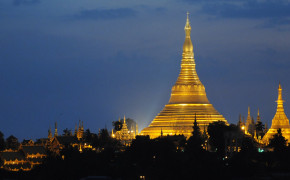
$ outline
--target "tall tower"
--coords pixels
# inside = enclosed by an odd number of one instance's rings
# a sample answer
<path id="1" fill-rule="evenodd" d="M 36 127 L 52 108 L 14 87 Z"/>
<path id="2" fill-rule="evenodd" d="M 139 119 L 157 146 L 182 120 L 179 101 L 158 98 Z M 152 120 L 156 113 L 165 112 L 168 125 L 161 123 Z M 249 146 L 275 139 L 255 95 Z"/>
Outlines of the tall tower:
<path id="1" fill-rule="evenodd" d="M 55 130 L 54 137 L 58 136 L 57 127 L 57 122 L 55 122 Z"/>
<path id="2" fill-rule="evenodd" d="M 256 124 L 259 124 L 257 123 L 261 122 L 259 110 L 259 109 L 258 107 L 257 118 Z"/>
<path id="3" fill-rule="evenodd" d="M 250 107 L 248 107 L 248 114 L 245 127 L 245 132 L 248 134 L 254 135 L 255 128 L 254 125 L 254 121 L 252 117 L 251 116 L 250 111 Z"/>
<path id="4" fill-rule="evenodd" d="M 273 119 L 272 118 L 272 123 L 271 127 L 268 131 L 263 138 L 263 142 L 267 144 L 269 143 L 269 139 L 272 138 L 273 135 L 277 133 L 277 130 L 280 128 L 282 130 L 282 134 L 288 141 L 289 143 L 290 137 L 290 128 L 289 121 L 284 111 L 283 103 L 284 101 L 282 98 L 282 90 L 280 82 L 279 81 L 278 94 L 278 98 L 276 102 L 277 102 L 277 108 L 276 113 Z"/>
<path id="5" fill-rule="evenodd" d="M 206 126 L 210 123 L 218 121 L 224 121 L 227 125 L 227 122 L 223 116 L 216 111 L 212 104 L 210 104 L 206 95 L 205 88 L 201 82 L 198 76 L 196 71 L 196 67 L 193 50 L 193 46 L 191 40 L 190 34 L 191 32 L 191 28 L 189 20 L 189 13 L 187 13 L 187 18 L 185 28 L 185 40 L 183 46 L 183 50 L 181 64 L 181 68 L 180 73 L 175 84 L 172 88 L 171 95 L 170 99 L 168 103 L 164 108 L 155 118 L 148 127 L 143 129 L 140 134 L 143 135 L 150 135 L 150 138 L 155 138 L 159 136 L 162 128 L 163 135 L 167 135 L 182 134 L 187 137 L 191 136 L 192 130 L 193 132 L 192 125 L 196 116 L 197 122 L 200 128 L 204 128 Z"/>
<path id="6" fill-rule="evenodd" d="M 52 134 L 51 127 L 49 127 L 48 134 L 48 139 L 51 140 L 52 138 Z"/>

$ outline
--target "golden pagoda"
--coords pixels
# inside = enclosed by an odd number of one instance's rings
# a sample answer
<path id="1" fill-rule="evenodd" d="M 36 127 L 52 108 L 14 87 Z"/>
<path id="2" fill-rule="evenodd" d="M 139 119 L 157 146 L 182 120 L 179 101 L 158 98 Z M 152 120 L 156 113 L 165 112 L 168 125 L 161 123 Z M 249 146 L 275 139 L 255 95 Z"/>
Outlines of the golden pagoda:
<path id="1" fill-rule="evenodd" d="M 193 129 L 193 125 L 196 113 L 196 118 L 200 129 L 204 129 L 210 123 L 218 121 L 224 121 L 227 125 L 227 122 L 223 116 L 216 111 L 212 104 L 210 104 L 206 95 L 205 88 L 201 82 L 196 72 L 196 66 L 194 58 L 193 47 L 190 36 L 191 28 L 188 15 L 190 14 L 187 12 L 187 18 L 185 28 L 185 41 L 183 47 L 183 49 L 180 73 L 176 82 L 172 89 L 171 95 L 170 99 L 168 103 L 164 108 L 155 118 L 148 127 L 143 129 L 140 134 L 143 135 L 150 135 L 150 138 L 155 138 L 160 136 L 162 131 L 163 136 L 164 135 L 184 134 L 187 137 L 191 136 Z"/>
<path id="2" fill-rule="evenodd" d="M 284 111 L 283 103 L 284 101 L 282 98 L 282 90 L 281 85 L 279 82 L 278 92 L 277 107 L 276 113 L 273 119 L 272 118 L 272 123 L 271 127 L 268 131 L 263 138 L 263 142 L 267 144 L 269 143 L 269 139 L 271 139 L 275 133 L 276 134 L 277 134 L 277 130 L 280 128 L 282 132 L 282 134 L 288 141 L 289 143 L 290 137 L 290 128 L 289 121 Z"/>
<path id="3" fill-rule="evenodd" d="M 122 124 L 122 128 L 121 130 L 114 133 L 114 132 L 112 128 L 112 132 L 111 136 L 116 139 L 121 141 L 121 144 L 126 145 L 130 145 L 132 141 L 135 137 L 136 135 L 136 131 L 130 130 L 129 130 L 127 126 L 125 114 L 124 116 L 123 122 Z M 119 121 L 120 123 L 120 118 Z"/>
<path id="4" fill-rule="evenodd" d="M 245 127 L 245 133 L 247 134 L 254 135 L 255 128 L 255 124 L 253 118 L 251 116 L 250 111 L 250 107 L 248 107 L 248 114 Z"/>

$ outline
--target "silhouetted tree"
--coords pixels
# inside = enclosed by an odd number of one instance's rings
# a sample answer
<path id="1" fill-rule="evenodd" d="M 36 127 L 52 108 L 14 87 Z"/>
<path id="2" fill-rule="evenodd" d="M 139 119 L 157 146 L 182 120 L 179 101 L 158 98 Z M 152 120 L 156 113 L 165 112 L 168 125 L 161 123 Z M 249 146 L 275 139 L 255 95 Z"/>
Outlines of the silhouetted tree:
<path id="1" fill-rule="evenodd" d="M 120 121 L 113 121 L 112 124 L 113 126 L 115 131 L 120 131 L 122 128 L 122 122 Z"/>
<path id="2" fill-rule="evenodd" d="M 245 153 L 249 153 L 256 152 L 257 150 L 256 144 L 253 138 L 251 137 L 249 137 L 245 136 L 242 141 L 241 152 Z"/>
<path id="3" fill-rule="evenodd" d="M 93 147 L 98 147 L 99 145 L 99 139 L 97 134 L 93 133 L 92 134 L 88 128 L 84 133 L 84 141 L 91 144 Z"/>
<path id="4" fill-rule="evenodd" d="M 259 122 L 258 121 L 256 125 L 255 123 L 256 134 L 257 138 L 261 137 L 259 138 L 262 139 L 265 133 L 264 132 L 265 127 L 263 123 L 260 121 Z"/>
<path id="5" fill-rule="evenodd" d="M 89 129 L 87 129 L 84 133 L 84 138 L 86 142 L 92 142 L 93 138 L 93 136 Z"/>
<path id="6" fill-rule="evenodd" d="M 225 145 L 224 132 L 226 131 L 227 125 L 222 121 L 218 121 L 216 122 L 210 123 L 208 127 L 208 133 L 210 137 L 209 139 L 209 143 L 212 149 L 218 153 L 218 154 L 223 156 L 225 152 Z"/>
<path id="7" fill-rule="evenodd" d="M 5 148 L 5 144 L 4 135 L 0 130 L 0 151 L 4 150 Z"/>
<path id="8" fill-rule="evenodd" d="M 200 131 L 200 129 L 197 123 L 196 118 L 194 122 L 192 136 L 188 139 L 186 149 L 187 152 L 199 152 L 203 150 L 202 144 L 203 145 L 205 141 L 205 140 L 202 135 Z"/>
<path id="9" fill-rule="evenodd" d="M 273 138 L 269 140 L 269 147 L 273 147 L 275 149 L 273 150 L 277 152 L 285 150 L 287 141 L 283 136 L 280 127 L 277 131 L 277 132 L 273 137 Z"/>
<path id="10" fill-rule="evenodd" d="M 72 136 L 72 131 L 66 128 L 66 129 L 63 130 L 63 135 L 66 136 Z"/>
<path id="11" fill-rule="evenodd" d="M 99 141 L 99 145 L 100 147 L 104 147 L 105 146 L 109 144 L 107 143 L 110 143 L 111 138 L 109 134 L 107 129 L 101 129 L 99 135 L 98 134 L 99 138 L 98 136 Z"/>
<path id="12" fill-rule="evenodd" d="M 227 155 L 231 156 L 236 152 L 238 151 L 239 147 L 241 147 L 244 136 L 244 134 L 239 125 L 231 124 L 230 125 L 225 127 L 224 135 L 225 147 L 226 147 L 225 149 L 227 153 Z"/>
<path id="13" fill-rule="evenodd" d="M 10 136 L 6 139 L 6 147 L 7 149 L 11 149 L 15 150 L 18 149 L 19 145 L 18 139 L 12 135 Z"/>

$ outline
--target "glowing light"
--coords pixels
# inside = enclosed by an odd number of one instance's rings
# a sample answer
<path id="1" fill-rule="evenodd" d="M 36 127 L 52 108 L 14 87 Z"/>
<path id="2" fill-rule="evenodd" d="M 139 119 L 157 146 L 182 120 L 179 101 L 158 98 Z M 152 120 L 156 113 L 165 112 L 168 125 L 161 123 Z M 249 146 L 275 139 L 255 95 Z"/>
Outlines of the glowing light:
<path id="1" fill-rule="evenodd" d="M 276 102 L 277 102 L 277 108 L 276 113 L 273 119 L 272 118 L 272 123 L 271 127 L 265 135 L 262 140 L 265 144 L 269 143 L 269 139 L 273 137 L 273 135 L 277 133 L 277 131 L 279 128 L 282 130 L 282 134 L 285 138 L 286 139 L 290 140 L 290 128 L 289 121 L 284 111 L 283 103 L 284 101 L 282 98 L 282 88 L 280 83 L 279 82 L 278 93 L 278 98 Z"/>
<path id="2" fill-rule="evenodd" d="M 190 34 L 191 28 L 188 17 L 187 17 L 185 29 L 185 40 L 183 45 L 183 49 L 180 73 L 175 84 L 172 88 L 170 97 L 169 102 L 164 108 L 154 119 L 148 127 L 143 129 L 141 132 L 142 135 L 150 135 L 150 138 L 156 138 L 160 136 L 162 131 L 163 135 L 183 134 L 187 137 L 191 136 L 192 128 L 194 120 L 196 119 L 200 128 L 201 129 L 205 129 L 208 125 L 208 124 L 213 122 L 222 121 L 228 124 L 226 120 L 213 106 L 208 100 L 206 94 L 204 85 L 201 82 L 196 72 L 196 67 L 193 50 L 193 46 L 191 40 Z"/>

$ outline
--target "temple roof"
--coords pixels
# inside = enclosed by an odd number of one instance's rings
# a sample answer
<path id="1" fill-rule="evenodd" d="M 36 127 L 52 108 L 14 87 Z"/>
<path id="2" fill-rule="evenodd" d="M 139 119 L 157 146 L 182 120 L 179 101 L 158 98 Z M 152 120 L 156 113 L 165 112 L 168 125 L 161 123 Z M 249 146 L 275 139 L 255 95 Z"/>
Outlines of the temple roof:
<path id="1" fill-rule="evenodd" d="M 46 151 L 44 147 L 42 146 L 22 146 L 22 149 L 25 154 L 38 154 L 36 153 L 41 154 L 46 154 Z"/>
<path id="2" fill-rule="evenodd" d="M 17 152 L 11 152 L 7 151 L 9 152 L 1 152 L 0 155 L 1 159 L 8 161 L 12 160 L 13 161 L 17 159 L 18 160 L 26 160 L 24 154 L 20 152 L 16 151 Z"/>
<path id="3" fill-rule="evenodd" d="M 21 164 L 14 164 L 4 165 L 3 168 L 9 170 L 19 171 L 20 169 L 24 170 L 28 171 L 26 170 L 31 170 L 32 167 L 30 163 L 28 162 Z"/>
<path id="4" fill-rule="evenodd" d="M 66 145 L 75 144 L 79 142 L 77 138 L 78 137 L 72 136 L 57 136 L 56 138 L 59 143 L 63 145 Z"/>

